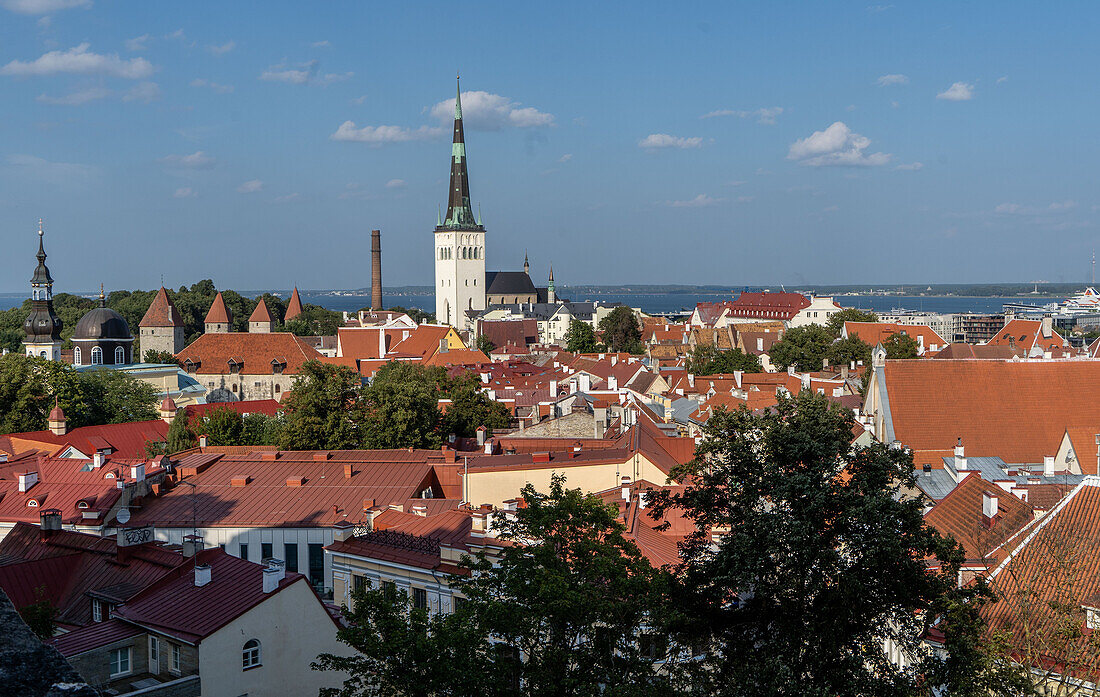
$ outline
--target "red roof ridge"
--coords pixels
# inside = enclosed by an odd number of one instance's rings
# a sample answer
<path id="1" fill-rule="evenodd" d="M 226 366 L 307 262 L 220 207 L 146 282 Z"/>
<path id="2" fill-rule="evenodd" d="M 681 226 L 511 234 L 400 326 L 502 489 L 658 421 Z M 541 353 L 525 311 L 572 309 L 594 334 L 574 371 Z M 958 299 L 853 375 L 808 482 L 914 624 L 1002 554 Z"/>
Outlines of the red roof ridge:
<path id="1" fill-rule="evenodd" d="M 261 296 L 254 310 L 249 318 L 249 322 L 274 322 L 267 305 Z"/>
<path id="2" fill-rule="evenodd" d="M 218 291 L 204 320 L 204 323 L 231 323 L 230 314 L 223 297 L 222 293 Z"/>
<path id="3" fill-rule="evenodd" d="M 183 326 L 183 322 L 176 308 L 167 295 L 165 287 L 161 286 L 143 317 L 139 323 L 139 327 L 172 327 Z"/>

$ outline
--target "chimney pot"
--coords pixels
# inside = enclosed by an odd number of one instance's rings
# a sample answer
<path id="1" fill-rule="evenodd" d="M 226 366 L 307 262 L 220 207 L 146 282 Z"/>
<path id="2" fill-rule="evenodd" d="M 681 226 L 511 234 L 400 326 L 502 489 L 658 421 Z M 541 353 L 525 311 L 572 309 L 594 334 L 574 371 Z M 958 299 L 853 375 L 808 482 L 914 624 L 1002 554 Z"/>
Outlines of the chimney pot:
<path id="1" fill-rule="evenodd" d="M 1055 472 L 1055 458 L 1052 456 L 1044 456 L 1044 475 L 1048 477 L 1054 476 Z"/>
<path id="2" fill-rule="evenodd" d="M 285 577 L 285 567 L 284 563 L 281 559 L 271 558 L 266 561 L 266 566 L 263 570 L 262 579 L 262 589 L 264 593 L 270 593 L 278 589 L 279 584 Z"/>
<path id="3" fill-rule="evenodd" d="M 998 513 L 999 508 L 997 496 L 988 492 L 983 492 L 983 516 L 987 524 L 991 524 Z"/>
<path id="4" fill-rule="evenodd" d="M 196 554 L 204 549 L 203 537 L 198 535 L 187 535 L 183 537 L 182 549 L 182 553 L 185 558 L 189 558 L 195 556 Z"/>
<path id="5" fill-rule="evenodd" d="M 353 474 L 353 467 L 351 463 L 345 463 L 343 467 L 343 472 L 345 479 L 350 479 Z"/>
<path id="6" fill-rule="evenodd" d="M 194 583 L 196 587 L 201 587 L 206 585 L 211 582 L 211 567 L 206 564 L 200 564 L 195 566 L 194 571 Z"/>

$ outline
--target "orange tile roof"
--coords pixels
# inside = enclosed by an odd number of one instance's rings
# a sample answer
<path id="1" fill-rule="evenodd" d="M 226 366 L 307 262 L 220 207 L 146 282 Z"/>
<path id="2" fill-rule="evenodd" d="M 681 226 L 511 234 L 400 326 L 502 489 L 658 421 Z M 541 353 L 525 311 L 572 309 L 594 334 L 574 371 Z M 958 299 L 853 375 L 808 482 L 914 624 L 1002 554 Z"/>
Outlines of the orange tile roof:
<path id="1" fill-rule="evenodd" d="M 964 359 L 968 358 L 979 359 L 993 359 L 1004 360 L 1019 356 L 1026 357 L 1026 351 L 1019 347 L 1011 347 L 1007 345 L 976 345 L 961 343 L 954 343 L 947 346 L 931 357 L 938 359 Z"/>
<path id="2" fill-rule="evenodd" d="M 273 322 L 273 319 L 268 308 L 262 297 L 257 303 L 256 307 L 249 318 L 249 322 Z"/>
<path id="3" fill-rule="evenodd" d="M 913 450 L 950 450 L 960 436 L 969 456 L 999 456 L 1009 463 L 1041 463 L 1044 456 L 1055 455 L 1067 427 L 1100 429 L 1100 360 L 1041 361 L 945 360 L 922 361 L 890 360 L 882 369 L 887 390 L 894 437 Z"/>
<path id="4" fill-rule="evenodd" d="M 300 315 L 303 309 L 298 290 L 295 286 L 293 290 L 292 295 L 288 304 L 284 319 L 286 321 L 293 319 L 299 315 Z"/>
<path id="5" fill-rule="evenodd" d="M 949 343 L 929 327 L 924 325 L 904 325 L 895 323 L 873 322 L 844 322 L 844 333 L 848 336 L 857 336 L 863 341 L 873 347 L 880 343 L 884 343 L 894 335 L 902 334 L 910 336 L 922 346 L 925 352 L 939 351 Z"/>
<path id="6" fill-rule="evenodd" d="M 451 330 L 449 326 L 435 325 L 420 325 L 405 339 L 391 348 L 394 352 L 404 355 L 420 357 L 427 360 L 440 349 L 440 341 L 446 337 Z"/>
<path id="7" fill-rule="evenodd" d="M 979 473 L 975 472 L 968 475 L 925 515 L 925 523 L 946 536 L 952 537 L 963 546 L 967 561 L 980 563 L 988 553 L 1001 544 L 1033 519 L 1032 506 L 998 486 L 983 479 Z M 988 525 L 983 514 L 983 498 L 987 493 L 998 498 L 998 514 Z"/>
<path id="8" fill-rule="evenodd" d="M 244 364 L 239 373 L 247 375 L 269 374 L 273 372 L 272 360 L 285 361 L 284 374 L 297 374 L 304 363 L 310 360 L 321 359 L 322 355 L 301 338 L 287 332 L 263 333 L 205 333 L 175 356 L 183 364 L 190 360 L 199 364 L 195 371 L 199 374 L 230 374 L 230 359 Z"/>
<path id="9" fill-rule="evenodd" d="M 451 349 L 445 352 L 437 352 L 423 363 L 427 365 L 438 366 L 473 366 L 490 363 L 491 359 L 478 349 Z"/>
<path id="10" fill-rule="evenodd" d="M 220 290 L 215 297 L 209 310 L 204 320 L 204 323 L 231 323 L 231 315 L 226 305 Z"/>
<path id="11" fill-rule="evenodd" d="M 788 292 L 742 292 L 738 298 L 728 303 L 731 317 L 754 317 L 790 320 L 800 311 L 811 304 L 809 299 L 800 293 Z"/>
<path id="12" fill-rule="evenodd" d="M 165 289 L 162 285 L 157 292 L 152 302 L 140 322 L 139 327 L 172 327 L 183 326 L 183 322 L 177 310 L 168 297 Z"/>
<path id="13" fill-rule="evenodd" d="M 1058 332 L 1051 330 L 1051 337 L 1042 337 L 1042 320 L 1031 320 L 1015 319 L 1008 323 L 986 343 L 990 345 L 999 345 L 1018 346 L 1029 352 L 1036 344 L 1045 351 L 1066 347 L 1068 343 Z"/>

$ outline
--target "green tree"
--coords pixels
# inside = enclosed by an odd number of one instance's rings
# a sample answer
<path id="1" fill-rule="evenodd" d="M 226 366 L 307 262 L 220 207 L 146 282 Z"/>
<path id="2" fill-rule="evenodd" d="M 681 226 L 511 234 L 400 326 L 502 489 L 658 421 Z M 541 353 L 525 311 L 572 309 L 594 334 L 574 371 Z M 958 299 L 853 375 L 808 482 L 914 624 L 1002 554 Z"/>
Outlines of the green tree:
<path id="1" fill-rule="evenodd" d="M 831 365 L 847 365 L 853 362 L 862 361 L 864 365 L 870 365 L 871 353 L 872 348 L 860 339 L 857 334 L 843 339 L 839 339 L 829 346 L 826 354 Z"/>
<path id="2" fill-rule="evenodd" d="M 398 697 L 502 697 L 507 693 L 504 675 L 493 675 L 493 645 L 473 622 L 470 611 L 460 606 L 454 612 L 431 614 L 424 608 L 413 608 L 407 593 L 367 586 L 352 593 L 353 607 L 343 609 L 349 624 L 338 631 L 337 639 L 355 650 L 351 656 L 323 654 L 311 665 L 314 670 L 338 671 L 349 675 L 341 688 L 322 688 L 320 697 L 377 697 L 392 695 Z"/>
<path id="3" fill-rule="evenodd" d="M 175 454 L 196 447 L 198 443 L 196 430 L 193 425 L 188 407 L 178 409 L 175 417 L 170 425 L 166 435 L 166 442 L 147 442 L 145 449 L 148 456 L 153 457 L 165 454 Z"/>
<path id="4" fill-rule="evenodd" d="M 12 329 L 4 327 L 0 327 L 0 354 L 5 350 L 17 353 L 23 350 L 22 343 L 25 338 L 25 334 L 20 329 Z"/>
<path id="5" fill-rule="evenodd" d="M 46 586 L 39 586 L 34 589 L 36 601 L 19 609 L 19 613 L 23 620 L 37 637 L 43 640 L 53 637 L 56 625 L 55 621 L 59 610 L 46 596 Z"/>
<path id="6" fill-rule="evenodd" d="M 554 475 L 548 493 L 537 492 L 530 483 L 521 491 L 525 506 L 510 514 L 497 514 L 496 522 L 501 540 L 517 543 L 504 547 L 499 560 L 483 556 L 469 562 L 473 573 L 455 579 L 454 586 L 467 598 L 471 614 L 486 636 L 493 637 L 522 656 L 521 662 L 505 651 L 492 656 L 499 669 L 516 671 L 524 695 L 658 695 L 671 693 L 669 670 L 679 652 L 665 641 L 665 625 L 672 613 L 668 601 L 669 575 L 652 567 L 633 542 L 625 538 L 617 507 L 605 505 L 597 496 L 566 488 L 564 475 Z M 659 670 L 654 660 L 668 660 L 672 663 Z"/>
<path id="7" fill-rule="evenodd" d="M 361 442 L 363 447 L 370 449 L 409 448 L 439 448 L 442 443 L 442 421 L 437 402 L 448 382 L 445 370 L 439 367 L 430 367 L 411 362 L 391 361 L 378 370 L 370 385 L 363 392 L 360 426 Z"/>
<path id="8" fill-rule="evenodd" d="M 886 358 L 891 359 L 914 359 L 919 358 L 917 342 L 912 337 L 907 334 L 898 333 L 889 337 L 886 341 L 882 342 L 883 347 L 886 351 Z"/>
<path id="9" fill-rule="evenodd" d="M 475 348 L 483 352 L 488 356 L 496 346 L 487 336 L 482 334 L 477 336 L 475 344 Z"/>
<path id="10" fill-rule="evenodd" d="M 260 413 L 251 413 L 243 418 L 243 425 L 242 444 L 251 445 L 277 445 L 284 425 L 281 415 L 270 416 Z"/>
<path id="11" fill-rule="evenodd" d="M 697 345 L 689 355 L 686 368 L 689 373 L 701 376 L 732 373 L 738 371 L 753 373 L 764 372 L 759 357 L 752 354 L 746 354 L 740 349 L 720 350 L 713 344 Z"/>
<path id="12" fill-rule="evenodd" d="M 619 306 L 614 309 L 599 322 L 598 328 L 602 335 L 603 341 L 613 352 L 626 352 L 638 354 L 644 352 L 644 347 L 641 342 L 641 329 L 636 316 L 631 308 L 626 306 Z"/>
<path id="13" fill-rule="evenodd" d="M 283 401 L 286 414 L 283 427 L 279 436 L 279 447 L 286 450 L 347 449 L 358 447 L 360 439 L 355 418 L 360 408 L 362 387 L 359 375 L 347 367 L 324 364 L 312 359 L 303 365 L 291 388 L 291 392 Z"/>
<path id="14" fill-rule="evenodd" d="M 0 357 L 0 433 L 13 433 L 40 430 L 46 427 L 46 417 L 54 402 L 53 396 L 61 389 L 67 388 L 75 379 L 73 370 L 67 366 L 40 358 L 28 357 L 19 353 L 10 353 Z M 63 409 L 76 408 L 67 399 L 62 404 Z M 66 397 L 73 392 L 68 390 Z"/>
<path id="15" fill-rule="evenodd" d="M 179 364 L 173 353 L 165 351 L 154 350 L 150 349 L 145 351 L 143 355 L 144 363 L 171 364 Z"/>
<path id="16" fill-rule="evenodd" d="M 872 311 L 866 311 L 853 308 L 846 308 L 829 316 L 826 326 L 830 333 L 835 337 L 840 337 L 845 322 L 877 322 L 879 317 Z"/>
<path id="17" fill-rule="evenodd" d="M 489 399 L 487 394 L 481 390 L 481 384 L 477 375 L 469 370 L 447 382 L 444 396 L 451 400 L 442 419 L 442 429 L 444 434 L 453 433 L 461 437 L 472 437 L 476 435 L 476 429 L 480 426 L 485 426 L 490 436 L 494 430 L 507 428 L 511 422 L 510 414 L 504 404 Z"/>
<path id="18" fill-rule="evenodd" d="M 654 515 L 676 509 L 697 527 L 681 546 L 682 562 L 677 599 L 685 614 L 684 636 L 709 647 L 688 671 L 698 690 L 713 695 L 805 695 L 816 697 L 931 694 L 931 689 L 960 680 L 971 686 L 1001 678 L 996 664 L 971 659 L 980 646 L 981 627 L 974 617 L 939 625 L 957 653 L 948 659 L 920 652 L 920 641 L 933 622 L 969 593 L 956 588 L 962 549 L 923 524 L 922 501 L 905 493 L 915 487 L 911 454 L 879 443 L 864 447 L 851 444 L 852 414 L 808 390 L 793 398 L 781 397 L 775 408 L 759 416 L 743 410 L 719 412 L 709 420 L 694 461 L 673 471 L 673 479 L 692 482 L 681 492 L 662 492 L 655 498 Z M 887 640 L 918 661 L 914 667 L 902 670 L 891 662 L 882 647 Z M 961 673 L 985 665 L 986 674 L 965 676 Z"/>
<path id="19" fill-rule="evenodd" d="M 823 358 L 826 358 L 829 346 L 834 339 L 827 329 L 819 325 L 810 324 L 787 330 L 782 339 L 774 344 L 769 353 L 770 360 L 779 370 L 784 370 L 793 365 L 798 371 L 809 372 L 821 370 Z"/>
<path id="20" fill-rule="evenodd" d="M 303 305 L 302 312 L 296 317 L 285 323 L 284 330 L 299 336 L 328 336 L 335 335 L 339 327 L 343 326 L 343 314 L 311 304 Z"/>
<path id="21" fill-rule="evenodd" d="M 159 401 L 157 388 L 122 371 L 103 368 L 76 372 L 75 383 L 80 397 L 71 401 L 73 412 L 66 411 L 70 428 L 91 425 L 153 420 L 159 418 L 155 406 Z"/>
<path id="22" fill-rule="evenodd" d="M 581 320 L 576 319 L 572 319 L 565 336 L 566 350 L 572 353 L 594 353 L 599 351 L 599 344 L 597 340 L 595 332 L 590 324 Z"/>
<path id="23" fill-rule="evenodd" d="M 208 436 L 207 444 L 211 446 L 227 446 L 250 445 L 244 442 L 244 420 L 240 413 L 226 406 L 219 406 L 209 411 L 202 417 L 201 422 L 194 427 L 203 434 Z"/>

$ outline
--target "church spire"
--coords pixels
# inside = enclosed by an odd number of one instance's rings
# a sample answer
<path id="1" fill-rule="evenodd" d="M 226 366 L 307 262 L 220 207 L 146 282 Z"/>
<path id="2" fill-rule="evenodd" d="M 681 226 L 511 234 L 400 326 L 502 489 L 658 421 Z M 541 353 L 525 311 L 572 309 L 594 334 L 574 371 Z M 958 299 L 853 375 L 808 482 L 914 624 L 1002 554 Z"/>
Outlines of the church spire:
<path id="1" fill-rule="evenodd" d="M 477 223 L 471 206 L 462 117 L 460 84 L 456 75 L 456 96 L 450 182 L 447 214 L 439 228 L 469 230 L 480 230 L 481 226 Z"/>

